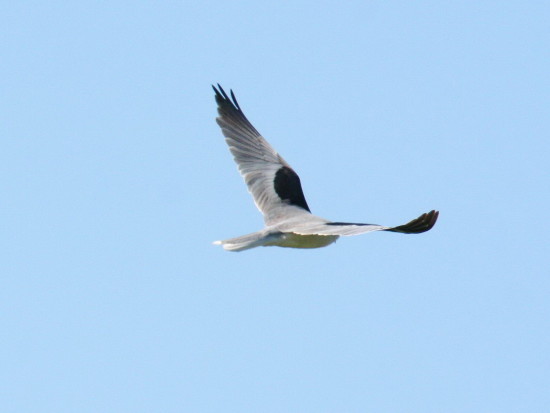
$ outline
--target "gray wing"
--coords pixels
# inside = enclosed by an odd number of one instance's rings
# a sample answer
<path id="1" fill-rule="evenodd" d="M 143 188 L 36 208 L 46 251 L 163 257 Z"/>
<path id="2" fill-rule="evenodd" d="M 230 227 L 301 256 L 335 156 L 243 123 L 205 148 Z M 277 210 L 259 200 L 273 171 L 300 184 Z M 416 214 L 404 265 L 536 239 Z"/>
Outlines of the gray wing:
<path id="1" fill-rule="evenodd" d="M 303 211 L 310 211 L 304 196 L 298 175 L 260 134 L 248 120 L 241 109 L 232 90 L 230 98 L 219 84 L 217 88 L 213 86 L 219 116 L 216 120 L 220 127 L 240 172 L 244 179 L 257 207 L 264 215 L 265 222 L 269 224 L 285 215 L 285 212 L 291 215 L 295 208 L 284 208 L 291 205 L 299 208 Z"/>
<path id="2" fill-rule="evenodd" d="M 374 231 L 386 231 L 411 234 L 421 233 L 430 230 L 435 224 L 438 218 L 439 212 L 432 210 L 403 225 L 392 227 L 371 224 L 336 222 L 306 222 L 296 225 L 291 228 L 285 228 L 285 230 L 302 235 L 329 235 L 348 236 L 357 235 Z"/>

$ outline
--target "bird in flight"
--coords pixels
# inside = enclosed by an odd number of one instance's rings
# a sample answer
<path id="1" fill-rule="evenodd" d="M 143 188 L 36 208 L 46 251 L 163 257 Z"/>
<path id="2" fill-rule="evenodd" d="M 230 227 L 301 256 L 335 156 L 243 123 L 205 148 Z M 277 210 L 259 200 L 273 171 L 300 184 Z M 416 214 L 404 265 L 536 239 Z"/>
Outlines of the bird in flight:
<path id="1" fill-rule="evenodd" d="M 261 135 L 248 120 L 241 109 L 232 90 L 229 97 L 219 83 L 217 88 L 213 86 L 219 116 L 216 120 L 221 129 L 226 141 L 257 207 L 264 216 L 265 228 L 260 231 L 234 238 L 213 242 L 230 251 L 241 251 L 260 246 L 274 246 L 296 248 L 317 248 L 324 247 L 334 242 L 341 236 L 357 235 L 374 231 L 386 231 L 410 234 L 422 233 L 431 229 L 437 221 L 439 211 L 432 210 L 403 225 L 390 227 L 373 224 L 338 222 L 331 221 L 312 214 L 304 196 L 299 177 L 291 167 Z"/>

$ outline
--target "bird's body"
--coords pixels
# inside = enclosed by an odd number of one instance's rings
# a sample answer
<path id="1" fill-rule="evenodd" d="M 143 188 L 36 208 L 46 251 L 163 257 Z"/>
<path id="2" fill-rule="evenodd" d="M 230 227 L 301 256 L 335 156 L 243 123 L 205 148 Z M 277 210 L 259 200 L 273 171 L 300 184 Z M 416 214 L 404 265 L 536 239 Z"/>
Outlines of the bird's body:
<path id="1" fill-rule="evenodd" d="M 284 218 L 274 225 L 268 226 L 261 231 L 246 235 L 222 241 L 216 241 L 215 243 L 223 246 L 226 250 L 237 251 L 253 248 L 257 246 L 275 246 L 293 248 L 319 248 L 329 245 L 338 239 L 339 235 L 301 234 L 298 231 L 302 228 L 306 229 L 324 225 L 327 221 L 308 212 L 305 214 L 298 210 L 286 219 Z"/>
<path id="2" fill-rule="evenodd" d="M 214 242 L 231 251 L 240 251 L 260 246 L 275 246 L 295 248 L 320 248 L 331 244 L 341 236 L 357 235 L 373 231 L 386 231 L 406 233 L 419 233 L 427 231 L 432 228 L 438 217 L 438 212 L 433 210 L 403 225 L 395 227 L 388 227 L 372 224 L 333 222 L 312 214 L 305 199 L 299 177 L 290 166 L 257 131 L 247 119 L 238 104 L 233 93 L 230 98 L 219 85 L 214 90 L 220 116 L 216 119 L 225 137 L 230 150 L 259 210 L 263 213 L 266 227 L 258 232 L 238 237 Z"/>
<path id="3" fill-rule="evenodd" d="M 340 237 L 336 235 L 331 236 L 313 235 L 301 235 L 291 232 L 283 232 L 273 229 L 266 229 L 255 233 L 221 241 L 215 241 L 214 244 L 223 246 L 225 250 L 234 251 L 240 251 L 260 246 L 276 246 L 290 248 L 300 248 L 304 249 L 319 248 L 329 245 L 337 240 Z"/>

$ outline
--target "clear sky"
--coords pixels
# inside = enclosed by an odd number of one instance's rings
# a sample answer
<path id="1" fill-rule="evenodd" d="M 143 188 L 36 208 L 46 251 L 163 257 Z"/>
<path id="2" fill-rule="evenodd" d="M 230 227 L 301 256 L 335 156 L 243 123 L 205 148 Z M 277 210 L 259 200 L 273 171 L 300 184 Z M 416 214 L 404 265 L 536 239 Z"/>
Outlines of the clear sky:
<path id="1" fill-rule="evenodd" d="M 267 2 L 258 1 L 142 2 L 2 2 L 0 90 L 0 210 L 0 410 L 4 412 L 543 412 L 550 406 L 550 112 L 550 7 L 546 1 L 435 1 Z M 328 248 L 313 250 L 259 248 L 239 253 L 228 253 L 210 242 L 255 231 L 264 226 L 214 120 L 216 110 L 211 83 L 234 90 L 248 118 L 300 175 L 311 212 L 333 220 L 398 225 L 434 208 L 442 212 L 434 230 L 420 235 L 376 233 L 342 239 Z"/>

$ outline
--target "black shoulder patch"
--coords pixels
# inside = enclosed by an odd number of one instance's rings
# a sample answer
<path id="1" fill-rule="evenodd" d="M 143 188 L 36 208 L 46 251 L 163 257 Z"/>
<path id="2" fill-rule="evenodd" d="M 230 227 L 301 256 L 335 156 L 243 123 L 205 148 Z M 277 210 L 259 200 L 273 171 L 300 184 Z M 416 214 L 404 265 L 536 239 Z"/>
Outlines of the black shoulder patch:
<path id="1" fill-rule="evenodd" d="M 286 203 L 300 207 L 310 212 L 311 212 L 306 202 L 298 175 L 289 167 L 283 166 L 276 172 L 274 180 L 274 188 L 278 196 Z"/>

